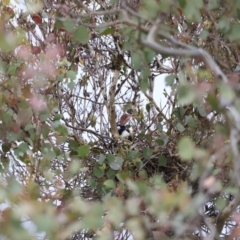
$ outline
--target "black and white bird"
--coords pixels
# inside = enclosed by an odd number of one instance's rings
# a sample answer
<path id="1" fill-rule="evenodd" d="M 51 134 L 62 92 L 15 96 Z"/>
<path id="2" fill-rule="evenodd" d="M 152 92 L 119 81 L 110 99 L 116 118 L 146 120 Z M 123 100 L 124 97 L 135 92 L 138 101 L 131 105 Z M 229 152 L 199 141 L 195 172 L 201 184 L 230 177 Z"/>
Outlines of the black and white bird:
<path id="1" fill-rule="evenodd" d="M 121 138 L 126 138 L 130 141 L 133 141 L 132 131 L 131 127 L 126 126 L 126 123 L 130 120 L 132 116 L 130 114 L 124 113 L 121 117 L 119 123 L 117 125 L 117 129 L 119 134 Z"/>

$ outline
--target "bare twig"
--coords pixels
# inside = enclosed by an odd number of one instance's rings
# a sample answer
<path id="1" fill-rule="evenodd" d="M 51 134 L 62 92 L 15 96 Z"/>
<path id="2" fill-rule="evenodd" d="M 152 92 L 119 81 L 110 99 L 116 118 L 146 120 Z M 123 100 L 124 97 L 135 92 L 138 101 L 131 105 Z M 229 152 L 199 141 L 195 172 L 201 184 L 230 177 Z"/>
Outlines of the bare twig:
<path id="1" fill-rule="evenodd" d="M 160 27 L 160 20 L 157 20 L 150 30 L 148 34 L 146 39 L 141 42 L 146 46 L 147 46 L 161 54 L 177 57 L 181 56 L 188 57 L 201 58 L 203 61 L 209 68 L 214 74 L 217 78 L 221 79 L 225 82 L 228 82 L 227 78 L 212 58 L 209 53 L 202 49 L 196 48 L 180 42 L 175 39 L 169 35 L 158 32 L 158 31 Z M 154 40 L 157 35 L 166 38 L 176 45 L 176 46 L 180 46 L 184 48 L 184 49 L 171 48 L 167 48 L 161 45 Z"/>
<path id="2" fill-rule="evenodd" d="M 115 102 L 115 96 L 116 86 L 119 76 L 119 70 L 115 70 L 114 73 L 114 74 L 110 88 L 109 93 L 109 97 L 108 112 L 109 120 L 111 128 L 112 135 L 116 138 L 119 136 L 117 129 L 116 120 Z"/>
<path id="3" fill-rule="evenodd" d="M 163 119 L 167 122 L 168 122 L 168 120 L 164 113 L 162 111 L 158 106 L 156 102 L 154 101 L 153 97 L 148 94 L 149 93 L 144 92 L 144 94 L 148 99 L 154 106 Z"/>

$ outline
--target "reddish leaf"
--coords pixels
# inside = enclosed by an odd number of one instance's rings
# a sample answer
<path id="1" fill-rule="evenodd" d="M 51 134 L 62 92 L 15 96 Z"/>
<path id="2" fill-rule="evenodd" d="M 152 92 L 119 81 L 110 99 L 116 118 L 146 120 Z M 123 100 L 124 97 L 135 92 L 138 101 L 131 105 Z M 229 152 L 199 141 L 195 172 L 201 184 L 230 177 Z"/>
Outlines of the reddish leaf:
<path id="1" fill-rule="evenodd" d="M 180 14 L 181 16 L 183 12 L 181 8 L 177 8 L 177 9 Z"/>
<path id="2" fill-rule="evenodd" d="M 13 9 L 9 7 L 4 7 L 5 12 L 6 11 L 10 14 L 14 13 Z"/>
<path id="3" fill-rule="evenodd" d="M 15 98 L 11 98 L 10 100 L 9 98 L 9 102 L 12 109 L 18 108 L 17 107 L 18 101 L 19 100 Z"/>
<path id="4" fill-rule="evenodd" d="M 32 54 L 36 55 L 40 53 L 41 52 L 41 48 L 37 46 L 32 46 L 31 49 Z"/>
<path id="5" fill-rule="evenodd" d="M 22 90 L 22 95 L 26 98 L 32 98 L 33 94 L 32 96 L 31 90 L 31 86 L 29 85 L 27 85 L 23 87 Z"/>
<path id="6" fill-rule="evenodd" d="M 66 32 L 66 30 L 62 27 L 58 29 L 60 32 Z"/>
<path id="7" fill-rule="evenodd" d="M 32 17 L 33 21 L 38 24 L 42 24 L 42 18 L 40 14 L 33 14 Z"/>
<path id="8" fill-rule="evenodd" d="M 19 126 L 16 124 L 14 124 L 12 128 L 12 130 L 14 133 L 18 133 L 19 131 Z"/>
<path id="9" fill-rule="evenodd" d="M 4 9 L 4 11 L 8 13 L 12 19 L 14 16 L 14 12 L 12 8 L 8 7 L 5 6 Z"/>

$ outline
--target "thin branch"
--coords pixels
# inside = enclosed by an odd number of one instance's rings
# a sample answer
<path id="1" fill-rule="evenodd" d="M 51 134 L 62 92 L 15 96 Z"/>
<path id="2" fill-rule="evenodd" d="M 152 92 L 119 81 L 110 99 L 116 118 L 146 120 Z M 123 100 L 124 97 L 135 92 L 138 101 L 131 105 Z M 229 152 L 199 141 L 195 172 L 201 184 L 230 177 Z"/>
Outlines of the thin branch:
<path id="1" fill-rule="evenodd" d="M 109 91 L 109 98 L 108 111 L 109 121 L 110 123 L 112 136 L 116 137 L 115 138 L 119 137 L 119 136 L 116 123 L 116 119 L 115 102 L 115 94 L 117 82 L 119 78 L 119 74 L 120 72 L 119 70 L 115 70 L 111 85 Z"/>
<path id="2" fill-rule="evenodd" d="M 227 78 L 212 58 L 209 53 L 202 49 L 187 45 L 178 41 L 171 36 L 167 34 L 164 34 L 158 31 L 160 28 L 160 20 L 157 20 L 150 30 L 148 34 L 146 39 L 142 41 L 142 44 L 156 51 L 161 54 L 167 55 L 175 57 L 188 57 L 201 58 L 208 68 L 213 72 L 216 77 L 222 80 L 227 83 L 228 82 Z M 168 48 L 167 48 L 163 46 L 155 41 L 155 38 L 157 35 L 166 38 L 176 45 L 184 48 L 186 49 Z"/>
<path id="3" fill-rule="evenodd" d="M 143 91 L 144 94 L 148 99 L 154 106 L 158 112 L 163 118 L 167 123 L 169 121 L 165 115 L 161 110 L 157 104 L 156 103 L 154 99 L 153 100 L 153 96 L 152 98 L 148 93 L 144 92 Z"/>
<path id="4" fill-rule="evenodd" d="M 105 136 L 104 136 L 100 134 L 99 134 L 95 131 L 89 129 L 78 127 L 77 127 L 70 125 L 68 121 L 66 119 L 65 122 L 66 126 L 75 130 L 88 132 L 101 138 L 110 139 L 112 138 Z M 84 143 L 83 141 L 82 144 Z"/>

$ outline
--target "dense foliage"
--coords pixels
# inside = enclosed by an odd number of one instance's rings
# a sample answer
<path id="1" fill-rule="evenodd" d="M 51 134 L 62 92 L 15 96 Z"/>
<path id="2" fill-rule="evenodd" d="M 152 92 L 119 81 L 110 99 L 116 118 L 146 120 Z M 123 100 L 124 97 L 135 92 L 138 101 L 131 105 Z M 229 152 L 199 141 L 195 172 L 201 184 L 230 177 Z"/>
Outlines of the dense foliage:
<path id="1" fill-rule="evenodd" d="M 240 235 L 239 227 L 240 179 L 240 93 L 240 42 L 240 0 L 114 0 L 110 1 L 92 0 L 81 1 L 69 0 L 26 1 L 18 3 L 1 0 L 0 35 L 0 157 L 0 239 L 122 239 L 150 240 L 165 239 L 237 239 Z M 133 116 L 129 122 L 133 130 L 133 142 L 120 138 L 116 124 L 123 113 L 129 113 Z M 158 90 L 166 83 L 164 91 Z M 161 94 L 161 103 L 156 101 Z"/>

